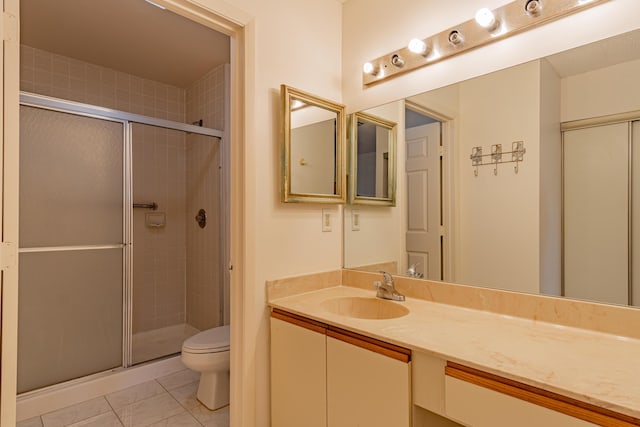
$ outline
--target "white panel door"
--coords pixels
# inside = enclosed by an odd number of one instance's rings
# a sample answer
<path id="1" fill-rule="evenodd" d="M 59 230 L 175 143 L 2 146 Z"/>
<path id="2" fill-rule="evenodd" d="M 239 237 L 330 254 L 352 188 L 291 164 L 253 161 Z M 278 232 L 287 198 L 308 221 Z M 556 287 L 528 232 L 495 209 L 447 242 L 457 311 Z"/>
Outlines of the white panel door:
<path id="1" fill-rule="evenodd" d="M 564 292 L 566 296 L 582 299 L 621 304 L 628 304 L 629 270 L 628 262 L 629 230 L 629 200 L 628 196 L 629 182 L 629 124 L 623 123 L 564 132 L 564 190 Z"/>
<path id="2" fill-rule="evenodd" d="M 632 168 L 632 231 L 631 235 L 632 241 L 632 267 L 631 296 L 630 304 L 636 306 L 640 306 L 640 121 L 636 121 L 632 123 L 632 151 L 633 155 Z"/>
<path id="3" fill-rule="evenodd" d="M 441 242 L 440 227 L 441 223 L 440 168 L 440 123 L 436 123 L 406 129 L 405 133 L 406 149 L 407 207 L 408 217 L 406 237 L 406 249 L 408 257 L 408 265 L 417 264 L 416 270 L 424 274 L 425 279 L 441 280 Z"/>

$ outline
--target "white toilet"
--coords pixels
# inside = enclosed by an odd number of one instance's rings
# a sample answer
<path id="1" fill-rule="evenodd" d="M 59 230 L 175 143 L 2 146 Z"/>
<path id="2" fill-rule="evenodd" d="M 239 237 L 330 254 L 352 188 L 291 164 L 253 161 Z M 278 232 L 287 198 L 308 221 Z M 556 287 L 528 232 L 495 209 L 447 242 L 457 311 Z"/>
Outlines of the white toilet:
<path id="1" fill-rule="evenodd" d="M 181 359 L 185 366 L 192 370 L 201 372 L 200 380 L 197 395 L 198 400 L 208 408 L 213 410 L 229 405 L 230 338 L 230 329 L 228 325 L 203 331 L 185 340 L 182 347 Z"/>

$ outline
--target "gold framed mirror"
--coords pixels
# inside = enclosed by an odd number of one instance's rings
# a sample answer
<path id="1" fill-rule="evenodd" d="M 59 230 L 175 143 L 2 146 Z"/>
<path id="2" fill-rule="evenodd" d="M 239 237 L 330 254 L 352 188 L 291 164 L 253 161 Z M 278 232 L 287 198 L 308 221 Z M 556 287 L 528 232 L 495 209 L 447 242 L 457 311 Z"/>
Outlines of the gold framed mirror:
<path id="1" fill-rule="evenodd" d="M 397 124 L 374 115 L 362 112 L 351 114 L 350 138 L 351 144 L 349 199 L 351 204 L 357 204 L 387 206 L 396 206 L 396 154 Z"/>
<path id="2" fill-rule="evenodd" d="M 347 198 L 346 183 L 346 130 L 345 109 L 343 105 L 310 94 L 288 86 L 281 85 L 283 140 L 281 153 L 282 167 L 282 175 L 281 200 L 286 203 L 331 203 L 336 204 L 345 203 Z"/>

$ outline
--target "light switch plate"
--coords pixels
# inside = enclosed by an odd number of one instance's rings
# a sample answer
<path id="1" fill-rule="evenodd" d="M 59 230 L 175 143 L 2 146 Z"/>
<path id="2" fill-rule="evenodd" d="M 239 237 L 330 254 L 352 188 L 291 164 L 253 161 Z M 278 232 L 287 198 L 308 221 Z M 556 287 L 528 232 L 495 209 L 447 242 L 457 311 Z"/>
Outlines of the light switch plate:
<path id="1" fill-rule="evenodd" d="M 331 232 L 332 230 L 332 223 L 331 210 L 327 209 L 322 209 L 322 232 Z"/>
<path id="2" fill-rule="evenodd" d="M 359 231 L 360 229 L 360 211 L 358 210 L 352 210 L 351 213 L 351 227 L 352 231 Z"/>

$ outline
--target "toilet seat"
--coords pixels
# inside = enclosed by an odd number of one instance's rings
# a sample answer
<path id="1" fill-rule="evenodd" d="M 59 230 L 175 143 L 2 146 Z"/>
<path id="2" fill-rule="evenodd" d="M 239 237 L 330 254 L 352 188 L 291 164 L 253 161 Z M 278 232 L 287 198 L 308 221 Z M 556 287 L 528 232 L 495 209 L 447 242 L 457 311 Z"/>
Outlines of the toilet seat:
<path id="1" fill-rule="evenodd" d="M 217 327 L 200 332 L 184 341 L 182 348 L 183 353 L 184 352 L 195 354 L 210 353 L 229 351 L 230 347 L 230 329 L 229 324 L 225 326 Z"/>

